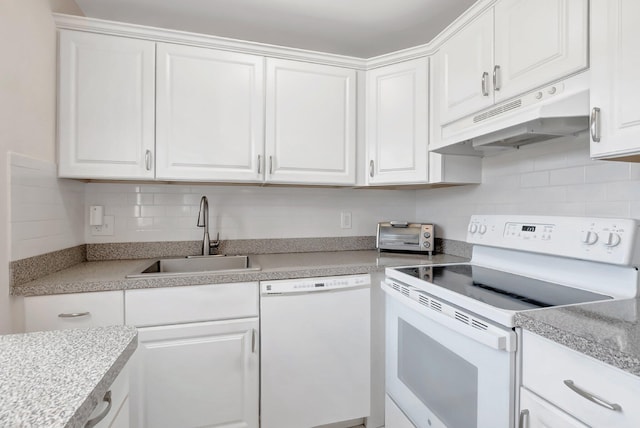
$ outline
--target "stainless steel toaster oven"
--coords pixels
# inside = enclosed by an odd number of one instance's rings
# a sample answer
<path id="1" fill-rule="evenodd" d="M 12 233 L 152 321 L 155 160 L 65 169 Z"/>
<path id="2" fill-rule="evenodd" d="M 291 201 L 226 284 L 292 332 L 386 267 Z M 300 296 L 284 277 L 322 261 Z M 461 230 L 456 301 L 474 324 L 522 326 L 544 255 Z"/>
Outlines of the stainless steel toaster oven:
<path id="1" fill-rule="evenodd" d="M 435 247 L 434 224 L 412 223 L 404 221 L 392 221 L 378 223 L 377 230 L 377 249 L 384 251 L 396 251 L 425 253 L 432 254 Z"/>

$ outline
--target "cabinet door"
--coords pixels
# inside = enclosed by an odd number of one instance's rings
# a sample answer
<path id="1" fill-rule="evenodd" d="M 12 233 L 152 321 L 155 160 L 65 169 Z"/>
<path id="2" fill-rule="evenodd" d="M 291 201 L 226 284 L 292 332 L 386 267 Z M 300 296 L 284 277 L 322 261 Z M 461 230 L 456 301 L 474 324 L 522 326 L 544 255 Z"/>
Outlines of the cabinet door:
<path id="1" fill-rule="evenodd" d="M 640 85 L 640 56 L 637 43 L 640 39 L 640 26 L 637 19 L 640 15 L 640 3 L 636 0 L 591 0 L 591 85 L 590 89 L 591 107 L 599 110 L 595 118 L 597 123 L 592 123 L 591 156 L 595 158 L 636 155 L 636 158 L 620 159 L 627 160 L 640 161 Z M 593 135 L 599 137 L 599 141 L 594 140 Z"/>
<path id="2" fill-rule="evenodd" d="M 104 292 L 94 292 L 24 297 L 25 313 L 25 328 L 27 332 L 76 328 L 84 328 L 124 324 L 124 291 L 108 291 Z"/>
<path id="3" fill-rule="evenodd" d="M 434 57 L 434 99 L 439 101 L 434 105 L 439 109 L 438 115 L 440 122 L 434 125 L 442 125 L 492 105 L 494 101 L 491 74 L 493 67 L 493 10 L 491 9 L 463 28 L 442 45 Z"/>
<path id="4" fill-rule="evenodd" d="M 588 0 L 503 0 L 495 4 L 495 68 L 492 72 L 492 79 L 495 71 L 495 99 L 496 103 L 581 70 L 588 66 Z"/>
<path id="5" fill-rule="evenodd" d="M 259 169 L 264 147 L 264 88 L 263 81 L 264 57 L 188 46 L 159 43 L 157 47 L 157 133 L 156 140 L 157 148 L 156 175 L 157 179 L 225 181 L 262 181 Z"/>
<path id="6" fill-rule="evenodd" d="M 367 133 L 368 169 L 367 174 L 368 184 L 411 183 L 427 183 L 428 176 L 428 57 L 414 60 L 375 69 L 367 72 Z"/>
<path id="7" fill-rule="evenodd" d="M 142 328 L 138 330 L 138 350 L 134 356 L 130 398 L 132 421 L 131 426 L 160 428 L 189 427 L 258 427 L 259 360 L 258 351 L 258 318 L 197 323 Z"/>
<path id="8" fill-rule="evenodd" d="M 266 118 L 266 181 L 280 183 L 335 184 L 350 185 L 355 184 L 356 112 L 356 71 L 351 69 L 278 59 L 267 59 Z"/>
<path id="9" fill-rule="evenodd" d="M 577 428 L 587 428 L 587 425 L 585 425 L 555 406 L 524 388 L 520 388 L 520 423 L 518 426 L 522 428 L 552 428 L 556 427 Z"/>
<path id="10" fill-rule="evenodd" d="M 61 30 L 59 35 L 58 154 L 59 158 L 58 173 L 60 177 L 95 178 L 147 179 L 154 177 L 153 164 L 154 135 L 155 43 L 148 41 L 81 32 Z"/>

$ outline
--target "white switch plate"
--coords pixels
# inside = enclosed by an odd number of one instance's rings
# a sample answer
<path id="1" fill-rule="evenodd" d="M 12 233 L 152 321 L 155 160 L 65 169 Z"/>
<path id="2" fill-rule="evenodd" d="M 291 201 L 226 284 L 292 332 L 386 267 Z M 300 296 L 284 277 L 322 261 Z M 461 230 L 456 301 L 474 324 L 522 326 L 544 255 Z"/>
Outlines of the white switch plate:
<path id="1" fill-rule="evenodd" d="M 114 235 L 114 216 L 103 216 L 103 224 L 99 226 L 90 226 L 91 236 L 110 236 Z"/>
<path id="2" fill-rule="evenodd" d="M 344 229 L 351 229 L 352 225 L 352 216 L 351 212 L 341 212 L 341 228 Z"/>

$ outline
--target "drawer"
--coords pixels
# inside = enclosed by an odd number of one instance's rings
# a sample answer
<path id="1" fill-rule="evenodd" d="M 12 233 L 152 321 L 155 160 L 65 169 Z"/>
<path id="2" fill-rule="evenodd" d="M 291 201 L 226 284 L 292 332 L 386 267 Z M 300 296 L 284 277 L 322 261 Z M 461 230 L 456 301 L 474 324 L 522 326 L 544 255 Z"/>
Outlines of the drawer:
<path id="1" fill-rule="evenodd" d="M 124 291 L 109 291 L 107 292 L 97 292 L 27 297 L 24 298 L 25 312 L 25 328 L 27 332 L 47 330 L 94 327 L 110 325 L 124 325 Z"/>
<path id="2" fill-rule="evenodd" d="M 111 395 L 111 408 L 106 413 L 107 405 L 104 401 L 99 402 L 97 406 L 89 417 L 88 421 L 99 419 L 94 427 L 99 428 L 111 428 L 128 426 L 129 418 L 129 413 L 128 400 L 130 388 L 130 384 L 129 365 L 127 364 L 116 378 L 108 390 Z"/>
<path id="3" fill-rule="evenodd" d="M 127 324 L 137 326 L 147 326 L 162 325 L 252 317 L 257 317 L 259 313 L 259 294 L 257 281 L 247 283 L 236 283 L 133 290 L 125 290 L 125 319 Z"/>
<path id="4" fill-rule="evenodd" d="M 537 428 L 554 427 L 577 428 L 588 428 L 588 427 L 550 403 L 525 388 L 520 388 L 520 420 L 522 421 L 518 426 L 522 428 Z"/>
<path id="5" fill-rule="evenodd" d="M 575 418 L 591 426 L 640 427 L 640 408 L 637 401 L 640 396 L 640 378 L 524 330 L 523 335 L 522 385 L 550 402 Z M 565 381 L 572 382 L 572 385 L 609 403 L 619 405 L 621 410 L 612 410 L 590 401 L 566 385 Z"/>

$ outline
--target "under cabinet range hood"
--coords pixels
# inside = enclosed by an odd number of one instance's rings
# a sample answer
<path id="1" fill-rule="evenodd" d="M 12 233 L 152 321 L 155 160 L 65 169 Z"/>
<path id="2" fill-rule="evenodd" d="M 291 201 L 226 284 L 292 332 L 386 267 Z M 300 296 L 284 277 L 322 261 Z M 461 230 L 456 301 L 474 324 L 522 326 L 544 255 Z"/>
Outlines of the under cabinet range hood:
<path id="1" fill-rule="evenodd" d="M 474 114 L 443 125 L 434 131 L 432 151 L 444 154 L 471 155 L 482 156 L 517 148 L 524 145 L 576 134 L 587 129 L 589 125 L 589 94 L 587 73 L 582 73 L 566 80 L 549 85 Z"/>

